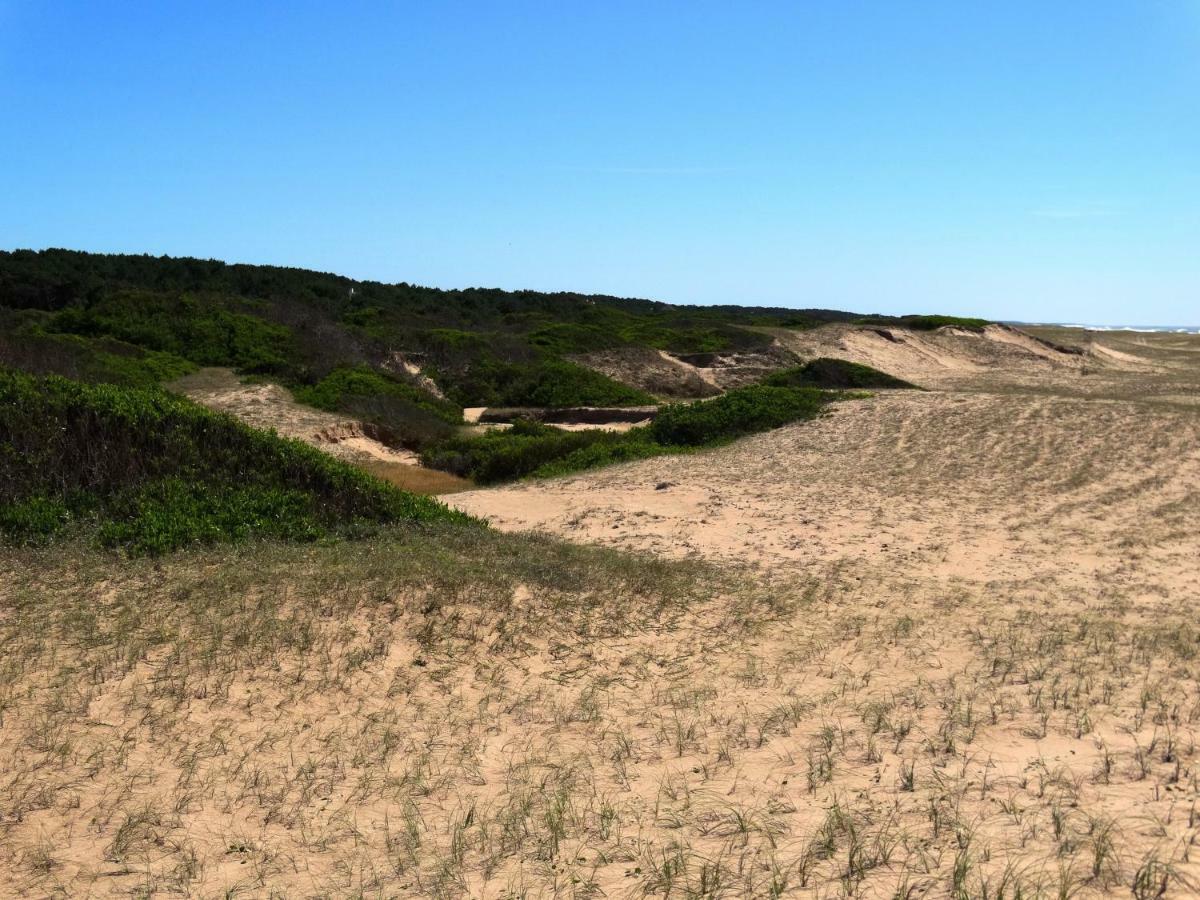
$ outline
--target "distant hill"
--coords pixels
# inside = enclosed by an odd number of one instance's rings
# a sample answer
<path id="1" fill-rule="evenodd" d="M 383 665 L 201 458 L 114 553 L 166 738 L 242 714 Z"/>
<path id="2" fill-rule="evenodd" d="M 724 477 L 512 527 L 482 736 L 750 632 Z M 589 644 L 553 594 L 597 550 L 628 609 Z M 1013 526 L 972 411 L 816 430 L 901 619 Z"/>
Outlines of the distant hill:
<path id="1" fill-rule="evenodd" d="M 681 354 L 747 350 L 769 346 L 771 337 L 746 326 L 805 328 L 836 321 L 884 321 L 921 327 L 923 316 L 904 320 L 829 310 L 731 306 L 698 307 L 597 295 L 471 288 L 451 290 L 363 281 L 303 269 L 234 264 L 202 259 L 19 250 L 0 253 L 0 362 L 24 370 L 65 375 L 83 380 L 145 385 L 172 378 L 196 366 L 219 365 L 278 380 L 327 407 L 361 414 L 364 398 L 388 395 L 393 414 L 423 412 L 444 418 L 464 406 L 565 406 L 638 404 L 652 400 L 644 392 L 572 361 L 576 355 L 618 348 L 647 348 Z"/>

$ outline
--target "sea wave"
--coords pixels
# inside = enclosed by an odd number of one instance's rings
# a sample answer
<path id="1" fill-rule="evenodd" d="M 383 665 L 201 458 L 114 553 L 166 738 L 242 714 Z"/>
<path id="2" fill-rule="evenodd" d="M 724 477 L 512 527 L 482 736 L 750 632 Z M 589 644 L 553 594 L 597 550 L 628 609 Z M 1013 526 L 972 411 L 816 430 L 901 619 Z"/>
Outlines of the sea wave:
<path id="1" fill-rule="evenodd" d="M 1045 323 L 1054 325 L 1058 327 L 1073 328 L 1097 332 L 1122 331 L 1144 333 L 1200 334 L 1200 326 L 1170 326 L 1118 325 L 1097 325 L 1070 323 Z"/>

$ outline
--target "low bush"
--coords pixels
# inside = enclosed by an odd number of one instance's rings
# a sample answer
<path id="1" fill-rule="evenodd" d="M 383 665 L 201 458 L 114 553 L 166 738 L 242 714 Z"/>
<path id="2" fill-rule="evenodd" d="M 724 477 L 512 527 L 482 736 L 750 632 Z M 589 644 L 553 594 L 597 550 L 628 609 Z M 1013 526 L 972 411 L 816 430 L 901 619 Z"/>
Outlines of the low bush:
<path id="1" fill-rule="evenodd" d="M 660 410 L 650 427 L 654 439 L 662 445 L 696 447 L 719 443 L 752 433 L 772 429 L 794 421 L 815 418 L 830 398 L 817 389 L 755 385 L 734 390 L 711 400 L 682 404 L 673 404 Z"/>
<path id="2" fill-rule="evenodd" d="M 305 444 L 261 431 L 162 391 L 87 385 L 52 376 L 41 378 L 0 370 L 0 534 L 18 542 L 43 540 L 73 525 L 93 526 L 101 542 L 139 552 L 162 552 L 188 543 L 240 540 L 254 535 L 306 540 L 327 533 L 349 533 L 368 525 L 396 522 L 470 521 L 432 500 L 397 490 Z"/>
<path id="3" fill-rule="evenodd" d="M 868 366 L 837 359 L 821 357 L 813 360 L 801 366 L 775 372 L 763 380 L 762 384 L 777 387 L 808 387 L 839 390 L 880 388 L 917 389 L 915 385 Z"/>
<path id="4" fill-rule="evenodd" d="M 453 400 L 472 406 L 532 407 L 617 406 L 651 404 L 655 399 L 642 391 L 621 383 L 593 370 L 569 361 L 548 359 L 513 362 L 503 360 L 488 353 L 482 353 L 460 367 L 450 368 L 443 366 L 437 368 L 436 380 Z"/>
<path id="5" fill-rule="evenodd" d="M 168 352 L 148 350 L 108 337 L 87 337 L 71 334 L 47 333 L 43 327 L 46 316 L 0 309 L 0 365 L 36 374 L 53 374 L 94 383 L 112 383 L 134 387 L 149 387 L 184 375 L 197 368 L 193 363 Z"/>
<path id="6" fill-rule="evenodd" d="M 222 299 L 187 295 L 171 296 L 145 292 L 118 291 L 91 305 L 69 307 L 55 314 L 46 324 L 47 331 L 92 337 L 107 336 L 146 349 L 170 353 L 202 366 L 230 366 L 245 372 L 294 377 L 299 370 L 295 341 L 290 330 L 251 314 L 226 308 Z"/>
<path id="7" fill-rule="evenodd" d="M 860 317 L 856 321 L 861 324 L 873 324 L 903 327 L 919 330 L 931 331 L 944 327 L 956 327 L 971 331 L 980 332 L 992 322 L 986 319 L 943 315 L 905 315 L 900 317 L 884 316 L 872 316 Z"/>
<path id="8" fill-rule="evenodd" d="M 394 379 L 368 368 L 338 368 L 314 385 L 297 387 L 293 393 L 297 400 L 318 408 L 333 411 L 342 411 L 346 403 L 355 398 L 382 397 L 393 397 L 402 399 L 428 410 L 447 422 L 456 424 L 461 422 L 461 409 L 416 386 Z"/>
<path id="9" fill-rule="evenodd" d="M 589 469 L 663 455 L 682 452 L 681 448 L 663 446 L 655 442 L 646 428 L 639 428 L 618 436 L 619 440 L 594 442 L 578 448 L 559 458 L 548 461 L 533 471 L 532 476 L 538 478 L 555 477 Z"/>
<path id="10" fill-rule="evenodd" d="M 422 389 L 366 368 L 339 368 L 314 385 L 296 387 L 293 392 L 298 401 L 325 410 L 345 413 L 377 426 L 389 441 L 418 451 L 452 435 L 456 425 L 461 424 L 461 408 Z"/>
<path id="11" fill-rule="evenodd" d="M 459 436 L 424 451 L 422 463 L 485 484 L 528 477 L 550 477 L 616 463 L 721 444 L 743 435 L 778 427 L 790 422 L 814 418 L 835 395 L 811 388 L 752 386 L 731 391 L 713 400 L 667 406 L 661 410 L 651 425 L 618 432 L 603 430 L 566 431 L 536 422 L 517 421 L 510 430 L 492 430 L 476 436 Z"/>
<path id="12" fill-rule="evenodd" d="M 477 436 L 460 436 L 444 442 L 422 454 L 422 463 L 485 484 L 527 476 L 552 463 L 559 462 L 585 449 L 602 454 L 602 448 L 610 448 L 627 440 L 628 435 L 604 430 L 567 431 L 547 425 L 519 419 L 508 430 L 494 429 Z"/>

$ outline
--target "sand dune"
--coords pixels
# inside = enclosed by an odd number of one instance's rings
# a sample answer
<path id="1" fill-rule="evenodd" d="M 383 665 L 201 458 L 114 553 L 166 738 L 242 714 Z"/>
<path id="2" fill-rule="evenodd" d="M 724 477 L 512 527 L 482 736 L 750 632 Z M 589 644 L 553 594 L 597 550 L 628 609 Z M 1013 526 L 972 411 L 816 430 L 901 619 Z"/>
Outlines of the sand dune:
<path id="1" fill-rule="evenodd" d="M 1171 395 L 1179 380 L 1146 380 L 1167 364 L 1136 365 L 1102 345 L 1100 355 L 1117 364 L 1099 379 L 1082 378 L 1079 355 L 1060 360 L 1045 345 L 1016 333 L 887 337 L 831 329 L 820 345 L 909 378 L 950 372 L 965 388 L 925 392 L 891 392 L 836 406 L 831 415 L 696 456 L 659 458 L 563 479 L 460 494 L 454 504 L 507 530 L 535 529 L 577 541 L 755 567 L 763 579 L 813 578 L 821 597 L 804 615 L 736 651 L 764 674 L 758 694 L 737 687 L 734 661 L 717 654 L 689 668 L 693 685 L 714 691 L 704 716 L 730 715 L 737 704 L 798 703 L 789 740 L 768 742 L 710 790 L 743 798 L 787 795 L 776 815 L 780 834 L 804 834 L 834 803 L 907 836 L 903 879 L 893 867 L 855 882 L 855 895 L 887 897 L 905 884 L 950 885 L 955 864 L 976 866 L 974 893 L 1007 878 L 1028 894 L 1129 895 L 1196 896 L 1200 866 L 1188 849 L 1198 834 L 1195 816 L 1179 814 L 1200 799 L 1195 732 L 1200 713 L 1194 609 L 1200 598 L 1200 419 L 1196 405 L 1200 370 L 1191 370 L 1188 391 Z M 926 736 L 920 751 L 878 747 L 861 724 L 881 709 L 890 725 L 904 717 Z M 940 833 L 929 817 L 948 801 L 958 826 Z M 1020 358 L 1037 372 L 1001 370 L 987 361 Z M 1178 653 L 1162 644 L 1167 633 L 1186 636 Z M 793 345 L 815 352 L 810 332 Z M 807 778 L 807 792 L 780 787 Z M 858 735 L 853 750 L 843 746 L 847 730 Z"/>
<path id="2" fill-rule="evenodd" d="M 869 365 L 903 378 L 936 386 L 960 382 L 963 377 L 989 372 L 992 376 L 1026 378 L 1038 373 L 1078 372 L 1083 364 L 1080 354 L 1064 352 L 1028 333 L 1002 325 L 991 325 L 979 332 L 953 327 L 922 331 L 901 328 L 833 324 L 806 331 L 776 329 L 772 331 L 781 345 L 805 358 L 829 356 Z"/>
<path id="3" fill-rule="evenodd" d="M 1 894 L 20 896 L 133 895 L 535 897 L 1189 897 L 1199 895 L 1200 709 L 1200 369 L 1178 339 L 1100 335 L 1099 346 L 1149 361 L 1135 367 L 1077 354 L 1064 363 L 1005 337 L 946 334 L 848 345 L 841 353 L 891 352 L 929 377 L 929 392 L 892 391 L 834 405 L 831 415 L 693 455 L 656 458 L 570 477 L 458 494 L 451 501 L 507 530 L 538 529 L 573 542 L 650 552 L 625 556 L 477 530 L 298 548 L 269 545 L 112 566 L 86 553 L 9 552 L 0 586 L 7 653 L 0 675 Z M 841 336 L 801 335 L 836 350 Z"/>

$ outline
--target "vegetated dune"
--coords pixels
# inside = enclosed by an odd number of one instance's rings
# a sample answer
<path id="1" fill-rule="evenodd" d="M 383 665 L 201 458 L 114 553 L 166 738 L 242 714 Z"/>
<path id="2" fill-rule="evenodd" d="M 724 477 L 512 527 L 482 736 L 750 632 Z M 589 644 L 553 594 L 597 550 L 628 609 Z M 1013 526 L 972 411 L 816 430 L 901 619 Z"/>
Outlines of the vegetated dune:
<path id="1" fill-rule="evenodd" d="M 721 389 L 712 377 L 692 366 L 677 359 L 664 351 L 647 348 L 620 348 L 595 352 L 575 357 L 576 361 L 623 383 L 629 384 L 663 399 L 695 399 L 716 395 Z"/>
<path id="2" fill-rule="evenodd" d="M 570 541 L 652 553 L 618 553 L 525 535 L 416 529 L 366 541 L 307 547 L 265 545 L 122 563 L 76 548 L 2 551 L 0 571 L 0 892 L 18 896 L 151 895 L 521 897 L 985 897 L 1195 896 L 1200 703 L 1200 570 L 1200 409 L 1172 399 L 1200 391 L 1197 357 L 1177 339 L 1096 336 L 1097 343 L 1147 359 L 1154 369 L 1094 365 L 964 369 L 926 392 L 890 391 L 834 406 L 830 415 L 696 454 L 656 458 L 559 479 L 454 495 L 451 501 L 508 529 L 538 528 Z"/>
<path id="3" fill-rule="evenodd" d="M 800 360 L 777 340 L 766 346 L 752 350 L 677 353 L 638 347 L 613 349 L 575 356 L 574 360 L 611 378 L 666 400 L 693 399 L 708 397 L 724 391 L 754 383 L 773 371 L 795 365 Z"/>
<path id="4" fill-rule="evenodd" d="M 244 383 L 228 368 L 207 368 L 172 382 L 173 389 L 210 408 L 232 414 L 253 427 L 273 430 L 283 436 L 299 439 L 340 459 L 354 464 L 400 488 L 424 494 L 450 493 L 470 487 L 470 482 L 452 475 L 421 467 L 416 452 L 384 442 L 378 428 L 345 415 L 326 412 L 296 402 L 284 387 L 269 383 Z"/>
<path id="5" fill-rule="evenodd" d="M 253 427 L 273 430 L 283 436 L 301 440 L 349 462 L 389 462 L 413 465 L 417 463 L 417 454 L 402 448 L 390 447 L 372 435 L 370 426 L 345 416 L 326 412 L 296 402 L 285 388 L 273 383 L 244 383 L 228 368 L 207 368 L 172 382 L 173 389 L 212 409 L 232 414 Z"/>
<path id="6" fill-rule="evenodd" d="M 833 324 L 806 331 L 772 330 L 782 345 L 803 357 L 830 356 L 870 365 L 899 377 L 932 385 L 955 383 L 982 373 L 1021 378 L 1039 374 L 1080 371 L 1087 364 L 1084 355 L 1076 348 L 1051 343 L 1009 326 L 993 324 L 976 331 L 954 327 L 925 331 L 893 327 Z"/>
<path id="7" fill-rule="evenodd" d="M 773 335 L 774 343 L 762 352 L 671 354 L 636 347 L 582 355 L 574 359 L 614 379 L 668 399 L 702 397 L 759 380 L 771 372 L 812 358 L 829 357 L 865 364 L 907 380 L 938 385 L 961 385 L 980 373 L 1019 381 L 1098 368 L 1154 367 L 1131 354 L 1085 340 L 1085 346 L 1041 338 L 1022 330 L 998 323 L 975 329 L 952 325 L 929 330 L 893 325 L 857 324 L 838 322 L 802 330 L 778 328 L 760 329 Z M 1084 334 L 1072 335 L 1077 342 Z"/>

